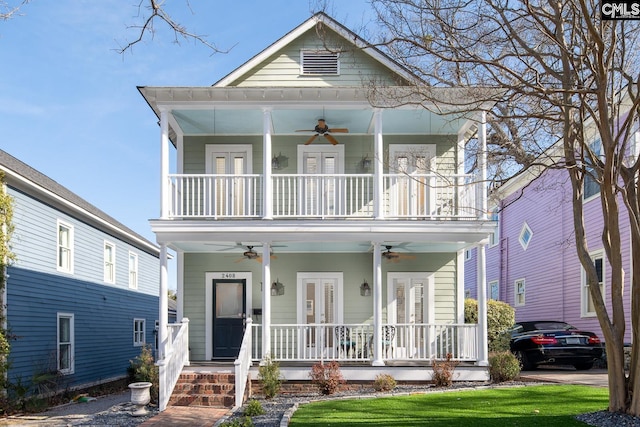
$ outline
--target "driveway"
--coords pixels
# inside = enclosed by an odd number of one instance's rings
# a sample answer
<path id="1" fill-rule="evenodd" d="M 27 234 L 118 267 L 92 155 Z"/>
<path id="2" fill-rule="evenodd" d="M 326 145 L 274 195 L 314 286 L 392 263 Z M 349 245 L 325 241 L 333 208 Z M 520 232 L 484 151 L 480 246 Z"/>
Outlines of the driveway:
<path id="1" fill-rule="evenodd" d="M 543 366 L 535 370 L 529 371 L 521 371 L 521 377 L 524 378 L 539 381 L 574 384 L 578 384 L 602 387 L 608 387 L 607 369 L 576 370 L 572 367 L 568 366 Z"/>

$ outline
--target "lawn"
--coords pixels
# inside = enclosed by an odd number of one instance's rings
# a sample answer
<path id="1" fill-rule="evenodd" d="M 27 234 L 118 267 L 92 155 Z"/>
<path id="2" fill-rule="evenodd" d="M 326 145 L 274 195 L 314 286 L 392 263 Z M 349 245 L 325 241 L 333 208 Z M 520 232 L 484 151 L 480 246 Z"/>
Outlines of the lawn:
<path id="1" fill-rule="evenodd" d="M 366 399 L 334 400 L 321 401 L 300 406 L 292 418 L 290 426 L 294 427 L 313 426 L 363 426 L 372 427 L 405 426 L 516 426 L 520 427 L 535 426 L 584 426 L 587 425 L 574 419 L 575 415 L 607 409 L 608 402 L 608 389 L 574 385 L 537 385 L 532 386 L 474 390 L 470 391 L 418 394 L 403 396 Z"/>

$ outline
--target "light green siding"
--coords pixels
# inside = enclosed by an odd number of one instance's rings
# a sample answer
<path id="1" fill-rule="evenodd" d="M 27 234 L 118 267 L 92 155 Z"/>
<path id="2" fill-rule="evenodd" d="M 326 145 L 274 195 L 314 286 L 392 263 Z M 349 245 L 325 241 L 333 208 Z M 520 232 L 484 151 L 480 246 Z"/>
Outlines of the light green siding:
<path id="1" fill-rule="evenodd" d="M 345 324 L 360 323 L 372 323 L 373 296 L 360 296 L 359 285 L 365 280 L 372 284 L 372 255 L 367 253 L 321 254 L 308 253 L 304 254 L 277 254 L 271 263 L 272 279 L 277 279 L 285 285 L 285 295 L 272 297 L 272 324 L 297 323 L 297 289 L 296 278 L 298 272 L 342 272 L 344 281 L 343 292 L 344 309 L 343 318 Z M 253 275 L 252 308 L 261 308 L 261 263 L 249 260 L 237 262 L 243 256 L 238 253 L 221 255 L 188 253 L 184 255 L 185 287 L 185 316 L 190 319 L 190 347 L 192 360 L 205 360 L 205 316 L 206 304 L 212 304 L 205 299 L 205 273 L 210 272 L 249 272 Z M 386 277 L 388 272 L 435 272 L 434 306 L 435 310 L 435 321 L 441 323 L 456 322 L 456 311 L 455 254 L 416 254 L 416 259 L 395 263 L 383 261 L 383 308 L 387 303 Z M 382 320 L 387 322 L 385 309 Z"/>
<path id="2" fill-rule="evenodd" d="M 368 83 L 373 79 L 379 84 L 394 85 L 400 85 L 404 84 L 397 76 L 368 55 L 359 50 L 354 48 L 352 44 L 328 29 L 324 40 L 319 38 L 314 28 L 259 64 L 252 70 L 230 84 L 230 86 L 251 87 L 277 87 L 282 86 L 309 87 L 362 86 Z M 328 47 L 331 52 L 339 52 L 340 70 L 339 75 L 329 76 L 318 76 L 300 75 L 300 58 L 302 50 L 327 50 Z"/>

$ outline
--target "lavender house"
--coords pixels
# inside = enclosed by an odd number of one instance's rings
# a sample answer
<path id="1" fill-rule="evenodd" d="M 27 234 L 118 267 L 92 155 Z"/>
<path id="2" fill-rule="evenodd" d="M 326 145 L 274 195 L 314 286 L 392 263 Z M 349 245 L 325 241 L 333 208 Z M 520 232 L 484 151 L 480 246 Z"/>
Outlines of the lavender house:
<path id="1" fill-rule="evenodd" d="M 571 184 L 566 171 L 549 169 L 539 175 L 532 172 L 512 180 L 499 189 L 499 203 L 494 209 L 494 219 L 498 221 L 497 231 L 492 237 L 486 251 L 486 265 L 487 297 L 506 302 L 516 309 L 516 321 L 545 319 L 565 321 L 579 328 L 594 331 L 602 338 L 602 332 L 587 288 L 583 270 L 578 259 L 575 244 L 571 198 Z M 599 198 L 598 187 L 586 183 L 584 199 L 584 215 L 588 246 L 593 260 L 599 271 L 605 301 L 610 302 L 609 269 L 601 239 L 603 221 Z M 465 252 L 465 293 L 467 297 L 477 298 L 476 249 Z M 628 232 L 622 235 L 623 258 L 627 272 L 631 272 L 630 237 Z M 626 304 L 630 304 L 630 274 L 626 274 L 624 292 Z M 627 211 L 623 208 L 620 212 L 621 224 L 629 224 Z M 631 338 L 630 318 L 627 320 L 625 341 L 629 342 Z M 620 228 L 628 230 L 628 226 Z"/>

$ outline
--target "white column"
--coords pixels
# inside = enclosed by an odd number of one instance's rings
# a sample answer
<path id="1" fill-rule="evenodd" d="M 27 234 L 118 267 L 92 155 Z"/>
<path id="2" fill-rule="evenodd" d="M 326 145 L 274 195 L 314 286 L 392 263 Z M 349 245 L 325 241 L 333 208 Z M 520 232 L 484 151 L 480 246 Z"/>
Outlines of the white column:
<path id="1" fill-rule="evenodd" d="M 374 219 L 384 219 L 383 204 L 383 193 L 384 179 L 383 175 L 384 171 L 383 164 L 384 155 L 383 148 L 382 123 L 382 111 L 378 109 L 374 111 Z"/>
<path id="2" fill-rule="evenodd" d="M 158 342 L 158 360 L 163 360 L 165 356 L 168 332 L 168 256 L 166 244 L 160 244 L 160 275 L 159 298 L 159 319 Z"/>
<path id="3" fill-rule="evenodd" d="M 373 324 L 374 328 L 373 345 L 373 355 L 372 366 L 384 366 L 385 364 L 382 358 L 382 285 L 381 248 L 380 243 L 374 243 L 373 258 L 374 269 L 373 274 Z"/>
<path id="4" fill-rule="evenodd" d="M 271 167 L 272 155 L 272 150 L 271 129 L 272 125 L 271 120 L 271 111 L 266 108 L 263 112 L 263 166 L 264 170 L 263 177 L 263 190 L 264 194 L 263 201 L 263 219 L 272 219 L 273 215 L 272 166 Z"/>
<path id="5" fill-rule="evenodd" d="M 271 333 L 270 329 L 271 321 L 271 294 L 270 290 L 271 286 L 270 255 L 270 244 L 263 244 L 262 263 L 263 270 L 262 275 L 262 356 L 263 360 L 267 356 L 269 356 L 271 345 Z"/>
<path id="6" fill-rule="evenodd" d="M 485 250 L 486 246 L 483 244 L 477 245 L 477 290 L 478 312 L 478 354 L 477 365 L 482 366 L 488 366 L 488 342 L 487 311 L 487 295 L 486 272 L 486 257 Z"/>
<path id="7" fill-rule="evenodd" d="M 479 144 L 478 163 L 479 175 L 478 190 L 476 193 L 479 200 L 477 201 L 476 205 L 479 209 L 479 219 L 487 219 L 487 213 L 488 209 L 487 196 L 487 133 L 486 112 L 482 111 L 480 114 L 480 121 L 478 131 L 478 140 Z"/>
<path id="8" fill-rule="evenodd" d="M 160 219 L 166 219 L 169 217 L 169 208 L 170 204 L 169 195 L 169 185 L 168 181 L 169 167 L 169 138 L 168 111 L 162 107 L 160 115 L 161 139 L 161 169 L 160 173 L 161 185 L 161 195 L 160 199 L 161 203 L 160 212 Z"/>

